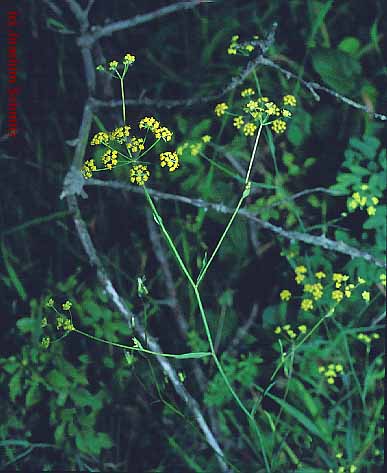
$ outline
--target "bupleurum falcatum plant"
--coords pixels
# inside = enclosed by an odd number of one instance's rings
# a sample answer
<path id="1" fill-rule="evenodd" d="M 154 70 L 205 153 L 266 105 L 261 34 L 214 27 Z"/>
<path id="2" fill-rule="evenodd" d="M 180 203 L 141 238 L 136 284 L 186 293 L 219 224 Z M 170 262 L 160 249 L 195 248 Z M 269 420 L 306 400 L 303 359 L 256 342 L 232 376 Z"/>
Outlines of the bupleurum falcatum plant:
<path id="1" fill-rule="evenodd" d="M 182 273 L 193 291 L 207 340 L 202 344 L 203 350 L 180 354 L 154 353 L 133 336 L 131 345 L 125 345 L 91 335 L 77 328 L 71 313 L 71 301 L 65 301 L 60 310 L 51 298 L 46 305 L 56 313 L 56 330 L 63 332 L 59 338 L 75 333 L 124 350 L 129 364 L 135 352 L 179 359 L 202 358 L 213 361 L 217 369 L 217 373 L 209 385 L 207 399 L 209 404 L 220 406 L 233 399 L 247 418 L 251 431 L 258 442 L 266 472 L 275 471 L 271 469 L 274 445 L 264 440 L 256 419 L 257 412 L 261 410 L 259 397 L 247 402 L 242 400 L 241 392 L 245 393 L 252 388 L 278 403 L 281 409 L 275 422 L 269 416 L 269 425 L 274 435 L 283 410 L 289 409 L 287 403 L 269 392 L 272 384 L 265 390 L 254 383 L 258 370 L 251 365 L 261 363 L 262 358 L 258 355 L 235 361 L 230 355 L 220 358 L 209 327 L 208 318 L 202 299 L 200 288 L 242 205 L 250 194 L 252 185 L 252 172 L 263 131 L 266 127 L 269 149 L 273 147 L 272 131 L 276 135 L 283 134 L 297 109 L 297 99 L 293 94 L 285 93 L 274 99 L 263 94 L 256 73 L 253 69 L 254 86 L 244 87 L 239 92 L 239 99 L 235 105 L 222 102 L 215 105 L 214 112 L 218 118 L 231 116 L 233 130 L 251 140 L 252 148 L 239 199 L 211 254 L 205 258 L 196 277 L 190 271 L 166 226 L 147 188 L 147 184 L 152 178 L 152 166 L 158 165 L 172 172 L 178 172 L 186 151 L 193 157 L 203 154 L 212 139 L 207 133 L 192 143 L 184 142 L 174 150 L 167 147 L 174 134 L 156 118 L 148 116 L 141 118 L 137 124 L 129 123 L 126 114 L 124 81 L 136 58 L 128 52 L 121 63 L 111 60 L 107 66 L 98 66 L 98 70 L 109 74 L 119 81 L 122 101 L 122 123 L 112 131 L 100 131 L 90 141 L 91 146 L 100 148 L 100 156 L 85 160 L 82 170 L 85 179 L 91 178 L 95 172 L 111 171 L 119 167 L 128 167 L 127 180 L 142 188 L 147 203 Z M 365 280 L 359 275 L 349 275 L 320 268 L 313 269 L 296 254 L 284 252 L 294 270 L 294 280 L 297 290 L 287 285 L 280 290 L 279 298 L 285 319 L 282 324 L 272 326 L 280 348 L 278 361 L 270 379 L 271 383 L 282 368 L 288 379 L 292 377 L 295 353 L 329 320 L 333 320 L 341 304 L 355 296 L 366 304 L 370 303 L 371 294 Z M 323 360 L 314 364 L 312 379 L 323 382 L 334 390 L 352 368 L 331 352 L 329 361 Z M 255 50 L 258 38 L 240 44 L 238 36 L 234 36 L 228 50 L 229 54 L 247 56 Z M 366 200 L 357 194 L 352 196 L 349 207 L 367 206 L 369 216 L 378 203 L 376 195 Z M 296 322 L 286 321 L 286 307 L 297 304 L 296 312 L 300 315 Z M 369 336 L 364 333 L 359 333 L 356 340 L 369 348 L 378 335 Z M 157 143 L 165 143 L 166 149 L 155 157 L 155 151 Z M 42 339 L 42 346 L 47 349 L 53 341 L 48 335 Z M 295 465 L 300 463 L 288 445 L 287 452 Z M 220 384 L 227 386 L 227 396 L 222 397 Z M 385 286 L 386 282 L 385 273 L 380 273 L 380 283 Z M 147 290 L 144 285 L 139 285 L 139 293 Z M 351 464 L 348 471 L 356 471 L 356 465 Z M 46 328 L 48 321 L 44 318 L 41 326 Z M 235 388 L 237 382 L 240 387 L 239 394 Z"/>

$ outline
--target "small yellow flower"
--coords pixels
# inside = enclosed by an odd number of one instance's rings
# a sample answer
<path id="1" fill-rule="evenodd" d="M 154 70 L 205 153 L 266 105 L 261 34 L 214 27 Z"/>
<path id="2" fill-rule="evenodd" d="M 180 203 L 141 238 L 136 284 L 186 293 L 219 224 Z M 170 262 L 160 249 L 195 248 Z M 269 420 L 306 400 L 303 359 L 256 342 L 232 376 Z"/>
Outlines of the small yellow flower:
<path id="1" fill-rule="evenodd" d="M 313 301 L 310 299 L 304 299 L 301 304 L 301 309 L 305 311 L 312 310 L 313 308 Z"/>
<path id="2" fill-rule="evenodd" d="M 326 274 L 322 271 L 317 272 L 315 274 L 316 278 L 320 280 L 324 278 L 326 278 Z"/>
<path id="3" fill-rule="evenodd" d="M 243 128 L 243 132 L 245 136 L 252 136 L 254 135 L 257 128 L 257 126 L 253 123 L 246 123 Z"/>
<path id="4" fill-rule="evenodd" d="M 332 299 L 338 302 L 339 302 L 343 299 L 344 295 L 342 291 L 338 290 L 334 290 L 331 295 Z"/>
<path id="5" fill-rule="evenodd" d="M 295 339 L 297 335 L 293 330 L 289 330 L 287 333 L 289 337 L 293 339 L 294 337 Z"/>
<path id="6" fill-rule="evenodd" d="M 369 216 L 372 216 L 376 214 L 376 208 L 374 206 L 370 206 L 367 208 L 367 212 Z"/>
<path id="7" fill-rule="evenodd" d="M 339 372 L 343 372 L 343 366 L 340 364 L 336 364 L 335 367 L 336 372 L 341 373 Z"/>
<path id="8" fill-rule="evenodd" d="M 199 142 L 198 143 L 190 145 L 190 150 L 191 156 L 196 156 L 201 152 L 203 147 L 203 143 Z"/>
<path id="9" fill-rule="evenodd" d="M 74 326 L 71 321 L 72 320 L 66 319 L 63 324 L 63 329 L 66 331 L 71 331 L 75 330 Z"/>
<path id="10" fill-rule="evenodd" d="M 379 199 L 377 197 L 373 196 L 372 198 L 371 196 L 371 200 L 374 205 L 377 205 L 379 203 Z"/>
<path id="11" fill-rule="evenodd" d="M 345 473 L 345 467 L 344 466 L 340 466 L 338 469 L 338 473 Z"/>
<path id="12" fill-rule="evenodd" d="M 235 128 L 240 129 L 243 124 L 244 124 L 244 120 L 242 116 L 238 116 L 234 118 L 233 123 L 234 127 L 237 127 Z"/>
<path id="13" fill-rule="evenodd" d="M 307 272 L 307 268 L 305 266 L 301 265 L 299 266 L 297 266 L 294 270 L 296 274 L 302 274 Z"/>
<path id="14" fill-rule="evenodd" d="M 49 298 L 49 299 L 46 303 L 46 307 L 50 308 L 54 307 L 54 302 L 53 298 Z"/>
<path id="15" fill-rule="evenodd" d="M 283 326 L 283 329 L 286 331 L 290 330 L 291 328 L 290 324 L 287 324 Z"/>
<path id="16" fill-rule="evenodd" d="M 50 337 L 43 337 L 41 341 L 41 344 L 44 349 L 47 349 L 49 347 L 50 343 Z"/>
<path id="17" fill-rule="evenodd" d="M 298 331 L 299 329 L 300 333 L 305 334 L 307 330 L 307 326 L 303 324 L 303 325 L 298 326 Z"/>
<path id="18" fill-rule="evenodd" d="M 355 473 L 357 469 L 358 468 L 354 465 L 350 465 L 349 472 L 351 473 Z"/>
<path id="19" fill-rule="evenodd" d="M 280 108 L 273 102 L 266 102 L 265 105 L 266 110 L 265 110 L 268 115 L 280 116 L 281 112 Z M 275 120 L 275 122 L 281 122 L 286 124 L 287 123 L 282 120 Z"/>
<path id="20" fill-rule="evenodd" d="M 209 143 L 211 141 L 212 137 L 209 135 L 205 135 L 202 137 L 202 141 L 205 143 Z"/>
<path id="21" fill-rule="evenodd" d="M 127 149 L 132 153 L 136 153 L 141 151 L 144 150 L 145 146 L 144 144 L 145 142 L 143 138 L 138 138 L 134 136 L 132 136 L 131 140 L 126 145 Z"/>
<path id="22" fill-rule="evenodd" d="M 325 372 L 325 367 L 323 366 L 319 366 L 318 370 L 320 374 L 321 373 Z"/>
<path id="23" fill-rule="evenodd" d="M 372 338 L 375 339 L 380 339 L 380 335 L 377 333 L 376 333 L 372 335 Z"/>
<path id="24" fill-rule="evenodd" d="M 358 283 L 360 284 L 364 284 L 366 282 L 365 279 L 361 278 L 363 277 L 358 277 Z"/>
<path id="25" fill-rule="evenodd" d="M 65 320 L 64 317 L 60 316 L 59 315 L 56 319 L 57 327 L 56 327 L 58 331 L 61 327 L 62 327 Z"/>
<path id="26" fill-rule="evenodd" d="M 110 139 L 118 141 L 121 145 L 125 140 L 127 136 L 128 137 L 129 136 L 131 127 L 128 125 L 124 125 L 126 126 L 119 127 L 112 131 L 110 135 Z"/>
<path id="27" fill-rule="evenodd" d="M 226 110 L 229 108 L 227 104 L 223 102 L 216 105 L 214 110 L 216 115 L 219 117 L 225 114 Z"/>
<path id="28" fill-rule="evenodd" d="M 283 98 L 283 104 L 286 106 L 290 106 L 295 107 L 297 103 L 296 98 L 292 95 L 285 95 Z"/>
<path id="29" fill-rule="evenodd" d="M 179 166 L 179 160 L 178 156 L 176 152 L 169 152 L 169 151 L 160 154 L 160 163 L 161 167 L 167 166 L 169 168 L 169 172 L 172 172 L 176 170 Z"/>
<path id="30" fill-rule="evenodd" d="M 117 67 L 119 63 L 117 61 L 113 60 L 114 61 L 109 62 L 109 70 L 113 71 L 116 70 Z"/>
<path id="31" fill-rule="evenodd" d="M 341 459 L 343 457 L 343 453 L 342 452 L 338 452 L 336 455 L 336 458 Z"/>
<path id="32" fill-rule="evenodd" d="M 275 335 L 276 334 L 280 334 L 282 330 L 281 327 L 277 326 L 274 330 Z"/>
<path id="33" fill-rule="evenodd" d="M 251 88 L 247 88 L 241 91 L 241 96 L 244 97 L 249 97 L 253 95 L 255 95 L 255 91 Z"/>
<path id="34" fill-rule="evenodd" d="M 289 118 L 293 115 L 292 114 L 289 110 L 285 109 L 282 109 L 282 116 L 286 118 Z"/>
<path id="35" fill-rule="evenodd" d="M 289 290 L 285 289 L 280 292 L 280 297 L 282 301 L 289 301 L 291 297 L 291 292 Z"/>
<path id="36" fill-rule="evenodd" d="M 101 160 L 107 169 L 111 170 L 113 167 L 117 165 L 118 161 L 117 156 L 118 156 L 118 152 L 116 150 L 112 150 L 108 149 L 104 154 Z"/>
<path id="37" fill-rule="evenodd" d="M 72 303 L 71 302 L 67 300 L 63 305 L 62 303 L 62 309 L 66 311 L 69 311 L 71 308 L 72 307 Z"/>
<path id="38" fill-rule="evenodd" d="M 327 379 L 328 384 L 334 384 L 334 378 L 330 377 Z"/>
<path id="39" fill-rule="evenodd" d="M 129 53 L 127 53 L 124 57 L 123 64 L 128 65 L 130 65 L 134 63 L 136 58 L 135 57 L 135 56 Z"/>
<path id="40" fill-rule="evenodd" d="M 91 178 L 92 176 L 92 172 L 97 170 L 97 168 L 95 164 L 93 159 L 89 159 L 91 160 L 86 160 L 81 170 L 82 173 L 85 179 Z"/>
<path id="41" fill-rule="evenodd" d="M 367 184 L 362 184 L 361 186 L 361 190 L 368 190 L 368 188 L 369 188 Z"/>
<path id="42" fill-rule="evenodd" d="M 95 134 L 90 143 L 92 146 L 101 144 L 109 141 L 109 137 L 108 133 L 104 132 L 97 132 L 99 133 Z"/>
<path id="43" fill-rule="evenodd" d="M 154 117 L 145 117 L 141 119 L 139 123 L 139 128 L 142 129 L 142 128 L 147 129 L 153 132 L 158 128 L 159 128 L 160 124 Z"/>
<path id="44" fill-rule="evenodd" d="M 381 274 L 379 277 L 380 282 L 385 288 L 386 286 L 386 274 Z"/>
<path id="45" fill-rule="evenodd" d="M 130 170 L 130 182 L 135 183 L 140 186 L 144 185 L 146 181 L 148 181 L 150 174 L 150 173 L 146 165 L 142 165 L 141 164 L 133 166 Z"/>
<path id="46" fill-rule="evenodd" d="M 370 292 L 368 291 L 363 291 L 362 294 L 362 298 L 368 303 L 370 300 Z"/>
<path id="47" fill-rule="evenodd" d="M 249 112 L 253 112 L 257 110 L 262 110 L 259 105 L 258 101 L 251 100 L 245 105 L 244 110 L 244 111 Z"/>
<path id="48" fill-rule="evenodd" d="M 42 328 L 46 327 L 48 322 L 47 323 L 47 318 L 45 317 L 43 317 L 41 321 L 41 328 Z"/>
<path id="49" fill-rule="evenodd" d="M 296 274 L 295 279 L 298 285 L 299 284 L 305 279 L 305 276 L 302 274 Z"/>
<path id="50" fill-rule="evenodd" d="M 166 127 L 160 127 L 156 129 L 155 128 L 154 133 L 156 138 L 160 139 L 160 138 L 167 142 L 171 141 L 173 133 Z"/>

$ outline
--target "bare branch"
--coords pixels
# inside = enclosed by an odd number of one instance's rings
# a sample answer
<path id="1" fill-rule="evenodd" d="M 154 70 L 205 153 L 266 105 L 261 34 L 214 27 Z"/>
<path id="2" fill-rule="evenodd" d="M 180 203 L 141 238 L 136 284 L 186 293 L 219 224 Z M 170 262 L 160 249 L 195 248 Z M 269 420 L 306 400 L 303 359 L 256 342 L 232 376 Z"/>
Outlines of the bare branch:
<path id="1" fill-rule="evenodd" d="M 286 239 L 300 241 L 310 245 L 321 247 L 334 252 L 345 254 L 353 258 L 357 257 L 374 264 L 379 267 L 386 267 L 387 264 L 365 251 L 353 247 L 343 242 L 329 239 L 324 236 L 317 236 L 296 231 L 289 231 L 260 219 L 246 209 L 240 209 L 239 215 L 256 222 L 259 226 L 268 230 Z M 160 192 L 154 189 L 148 188 L 148 192 L 157 199 L 169 200 L 181 202 L 196 207 L 214 210 L 220 213 L 231 214 L 235 210 L 220 203 L 213 203 L 199 199 L 192 199 L 184 196 Z M 143 190 L 139 187 L 134 185 L 112 181 L 105 181 L 94 179 L 88 179 L 84 185 L 108 187 L 142 194 Z"/>
<path id="2" fill-rule="evenodd" d="M 145 14 L 140 14 L 128 19 L 118 21 L 102 27 L 95 26 L 91 28 L 92 32 L 83 36 L 80 41 L 80 46 L 85 46 L 90 47 L 99 39 L 107 36 L 111 36 L 115 32 L 134 27 L 154 20 L 163 16 L 171 14 L 181 10 L 186 10 L 194 8 L 200 4 L 201 0 L 192 0 L 188 1 L 178 2 Z"/>

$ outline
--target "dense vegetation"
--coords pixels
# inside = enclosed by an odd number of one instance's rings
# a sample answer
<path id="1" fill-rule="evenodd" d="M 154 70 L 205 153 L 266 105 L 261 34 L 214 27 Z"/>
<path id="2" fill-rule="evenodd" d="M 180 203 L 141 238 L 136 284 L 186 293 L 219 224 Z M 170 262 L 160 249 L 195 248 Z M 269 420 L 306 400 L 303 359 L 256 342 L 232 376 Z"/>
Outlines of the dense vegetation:
<path id="1" fill-rule="evenodd" d="M 381 47 L 384 2 L 295 0 L 190 2 L 50 0 L 14 2 L 20 16 L 20 38 L 17 46 L 20 93 L 18 110 L 19 130 L 17 137 L 6 137 L 6 105 L 1 111 L 1 156 L 3 167 L 0 206 L 1 229 L 0 468 L 6 470 L 54 471 L 217 472 L 377 473 L 383 469 L 384 409 L 383 397 L 386 278 L 386 149 L 387 91 L 385 85 L 387 69 Z M 8 103 L 6 67 L 0 76 L 2 105 Z"/>

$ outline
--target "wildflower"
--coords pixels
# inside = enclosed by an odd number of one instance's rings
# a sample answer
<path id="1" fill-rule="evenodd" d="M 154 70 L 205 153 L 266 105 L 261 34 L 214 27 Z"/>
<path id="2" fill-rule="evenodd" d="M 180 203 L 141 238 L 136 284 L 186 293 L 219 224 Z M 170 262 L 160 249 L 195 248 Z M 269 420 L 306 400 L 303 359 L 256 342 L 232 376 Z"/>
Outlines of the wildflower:
<path id="1" fill-rule="evenodd" d="M 108 149 L 104 154 L 102 158 L 102 161 L 106 168 L 110 170 L 118 163 L 118 158 L 117 160 L 118 153 L 116 150 L 112 150 Z"/>
<path id="2" fill-rule="evenodd" d="M 169 152 L 169 151 L 160 154 L 160 164 L 162 167 L 166 166 L 169 168 L 169 172 L 172 172 L 176 170 L 179 166 L 179 160 L 178 156 L 176 152 Z"/>
<path id="3" fill-rule="evenodd" d="M 280 334 L 282 330 L 281 327 L 277 326 L 274 330 L 275 335 L 276 334 Z"/>
<path id="4" fill-rule="evenodd" d="M 380 282 L 385 288 L 386 286 L 386 274 L 381 274 L 379 277 Z"/>
<path id="5" fill-rule="evenodd" d="M 128 125 L 124 125 L 126 126 L 119 127 L 112 131 L 110 135 L 111 139 L 115 140 L 122 144 L 128 136 L 129 136 L 131 127 Z"/>
<path id="6" fill-rule="evenodd" d="M 326 278 L 326 274 L 322 271 L 317 272 L 315 274 L 316 278 L 320 280 L 324 278 Z"/>
<path id="7" fill-rule="evenodd" d="M 308 272 L 307 271 L 306 267 L 302 265 L 301 266 L 297 266 L 294 271 L 295 271 L 296 275 L 295 279 L 298 285 L 299 284 L 305 279 L 305 277 L 304 273 Z"/>
<path id="8" fill-rule="evenodd" d="M 319 366 L 318 370 L 320 374 L 321 373 L 325 372 L 325 367 L 323 366 Z"/>
<path id="9" fill-rule="evenodd" d="M 293 339 L 294 338 L 296 338 L 297 334 L 292 330 L 288 330 L 287 333 L 289 337 Z"/>
<path id="10" fill-rule="evenodd" d="M 289 110 L 285 109 L 282 109 L 281 114 L 282 112 L 282 116 L 286 118 L 290 118 L 292 115 L 292 114 Z"/>
<path id="11" fill-rule="evenodd" d="M 285 95 L 283 98 L 283 104 L 286 106 L 290 106 L 295 107 L 297 103 L 296 98 L 292 95 Z"/>
<path id="12" fill-rule="evenodd" d="M 251 100 L 245 105 L 244 110 L 246 112 L 253 112 L 260 109 L 260 107 L 258 101 Z"/>
<path id="13" fill-rule="evenodd" d="M 90 143 L 92 146 L 102 144 L 109 141 L 109 137 L 108 133 L 104 132 L 97 132 L 99 133 L 95 134 Z"/>
<path id="14" fill-rule="evenodd" d="M 338 452 L 336 455 L 336 458 L 341 459 L 343 457 L 343 453 L 342 452 Z"/>
<path id="15" fill-rule="evenodd" d="M 244 46 L 245 50 L 250 53 L 251 52 L 255 49 L 255 46 L 251 44 L 248 44 Z"/>
<path id="16" fill-rule="evenodd" d="M 349 472 L 351 473 L 355 473 L 357 469 L 357 468 L 356 466 L 352 464 L 351 466 L 350 464 Z"/>
<path id="17" fill-rule="evenodd" d="M 363 277 L 358 277 L 358 283 L 360 284 L 364 284 L 366 282 L 365 279 L 361 278 Z"/>
<path id="18" fill-rule="evenodd" d="M 134 63 L 136 58 L 135 57 L 135 56 L 129 53 L 127 53 L 124 57 L 123 64 L 128 65 L 130 65 Z"/>
<path id="19" fill-rule="evenodd" d="M 203 145 L 201 142 L 198 142 L 198 143 L 190 145 L 190 150 L 191 156 L 196 156 L 202 151 Z"/>
<path id="20" fill-rule="evenodd" d="M 255 91 L 251 88 L 247 88 L 241 91 L 241 96 L 244 97 L 249 97 L 253 95 L 255 95 Z"/>
<path id="21" fill-rule="evenodd" d="M 65 318 L 61 316 L 59 316 L 56 319 L 57 327 L 56 327 L 58 331 L 61 327 L 62 327 L 65 320 Z"/>
<path id="22" fill-rule="evenodd" d="M 229 108 L 227 104 L 223 102 L 216 105 L 214 110 L 216 115 L 219 117 L 225 114 L 226 110 Z"/>
<path id="23" fill-rule="evenodd" d="M 237 53 L 237 48 L 239 47 L 238 43 L 239 35 L 234 35 L 232 37 L 230 45 L 228 49 L 228 54 L 231 55 L 236 55 Z"/>
<path id="24" fill-rule="evenodd" d="M 116 70 L 117 67 L 119 63 L 117 61 L 113 60 L 114 61 L 109 62 L 109 70 L 112 71 Z"/>
<path id="25" fill-rule="evenodd" d="M 71 320 L 67 319 L 66 319 L 63 324 L 63 329 L 66 331 L 71 331 L 75 330 L 74 326 Z"/>
<path id="26" fill-rule="evenodd" d="M 130 170 L 130 182 L 135 183 L 140 186 L 144 185 L 147 180 L 149 179 L 150 173 L 146 165 L 142 165 L 141 164 L 133 166 Z"/>
<path id="27" fill-rule="evenodd" d="M 238 116 L 234 118 L 233 123 L 234 127 L 236 127 L 238 129 L 242 128 L 241 127 L 244 123 L 243 117 L 242 116 Z"/>
<path id="28" fill-rule="evenodd" d="M 266 104 L 265 102 L 266 112 L 269 115 L 279 116 L 281 113 L 280 108 L 273 102 L 267 102 Z"/>
<path id="29" fill-rule="evenodd" d="M 341 373 L 339 372 L 343 372 L 343 366 L 340 364 L 336 364 L 335 367 L 336 372 Z"/>
<path id="30" fill-rule="evenodd" d="M 280 292 L 280 297 L 282 301 L 289 301 L 291 297 L 291 292 L 289 290 L 285 289 Z"/>
<path id="31" fill-rule="evenodd" d="M 257 128 L 257 126 L 253 123 L 246 123 L 243 128 L 243 132 L 245 136 L 253 136 Z"/>
<path id="32" fill-rule="evenodd" d="M 303 325 L 298 326 L 298 331 L 299 329 L 300 333 L 305 334 L 307 330 L 307 326 L 303 324 Z"/>
<path id="33" fill-rule="evenodd" d="M 166 127 L 160 127 L 156 129 L 155 128 L 154 133 L 156 138 L 159 139 L 161 138 L 162 139 L 167 142 L 171 141 L 172 137 L 172 132 Z"/>
<path id="34" fill-rule="evenodd" d="M 47 349 L 49 347 L 50 343 L 50 338 L 48 337 L 43 337 L 41 341 L 41 344 L 43 348 Z"/>
<path id="35" fill-rule="evenodd" d="M 71 302 L 67 300 L 63 305 L 62 303 L 62 309 L 66 311 L 69 311 L 71 308 L 72 307 L 72 303 Z"/>
<path id="36" fill-rule="evenodd" d="M 144 139 L 142 138 L 138 138 L 134 136 L 133 136 L 130 141 L 130 142 L 126 144 L 127 149 L 132 153 L 136 153 L 141 151 L 144 150 L 145 146 L 144 145 Z"/>
<path id="37" fill-rule="evenodd" d="M 372 198 L 371 196 L 371 200 L 374 205 L 377 205 L 379 203 L 379 199 L 377 197 L 373 196 Z"/>
<path id="38" fill-rule="evenodd" d="M 50 308 L 54 307 L 54 302 L 53 298 L 49 298 L 47 302 L 46 303 L 46 307 Z"/>
<path id="39" fill-rule="evenodd" d="M 91 160 L 86 160 L 81 170 L 82 173 L 85 179 L 91 178 L 92 176 L 92 172 L 97 170 L 97 168 L 95 164 L 93 159 L 89 159 Z"/>
<path id="40" fill-rule="evenodd" d="M 334 384 L 334 378 L 333 377 L 329 377 L 327 380 L 328 384 Z"/>
<path id="41" fill-rule="evenodd" d="M 43 317 L 41 321 L 41 328 L 43 328 L 47 326 L 47 318 L 45 317 Z"/>
<path id="42" fill-rule="evenodd" d="M 315 300 L 320 300 L 323 295 L 323 287 L 321 283 L 316 283 L 312 285 L 312 289 L 311 292 Z"/>
<path id="43" fill-rule="evenodd" d="M 286 331 L 290 330 L 291 327 L 290 324 L 287 324 L 283 326 L 283 329 Z"/>
<path id="44" fill-rule="evenodd" d="M 276 133 L 278 134 L 283 133 L 286 129 L 286 122 L 280 119 L 275 119 L 271 125 L 272 130 Z"/>
<path id="45" fill-rule="evenodd" d="M 375 339 L 379 339 L 380 337 L 381 336 L 377 333 L 376 333 L 372 335 L 372 338 Z"/>
<path id="46" fill-rule="evenodd" d="M 361 190 L 368 190 L 368 188 L 369 188 L 367 184 L 362 184 L 361 186 Z"/>
<path id="47" fill-rule="evenodd" d="M 139 128 L 142 129 L 142 128 L 147 129 L 153 132 L 158 128 L 159 128 L 160 124 L 154 117 L 145 117 L 139 121 Z"/>
<path id="48" fill-rule="evenodd" d="M 368 303 L 370 300 L 370 292 L 368 291 L 363 291 L 362 294 L 362 298 Z"/>
<path id="49" fill-rule="evenodd" d="M 376 208 L 374 206 L 370 206 L 367 208 L 367 212 L 369 216 L 372 216 L 376 214 Z"/>
<path id="50" fill-rule="evenodd" d="M 344 295 L 342 291 L 338 290 L 334 290 L 331 295 L 332 299 L 338 302 L 339 302 L 343 299 Z"/>
<path id="51" fill-rule="evenodd" d="M 310 299 L 304 299 L 301 304 L 301 309 L 305 311 L 312 310 L 313 308 L 313 301 Z"/>
<path id="52" fill-rule="evenodd" d="M 350 285 L 345 286 L 344 291 L 346 297 L 349 298 L 351 296 L 352 292 L 352 290 L 355 286 L 352 284 L 348 284 Z"/>
<path id="53" fill-rule="evenodd" d="M 342 273 L 333 273 L 332 279 L 336 282 L 335 283 L 336 288 L 340 288 L 342 283 L 343 282 L 347 281 L 349 278 L 349 276 L 341 274 Z"/>
<path id="54" fill-rule="evenodd" d="M 205 135 L 202 137 L 202 141 L 205 143 L 207 143 L 211 141 L 212 137 L 209 135 Z"/>

